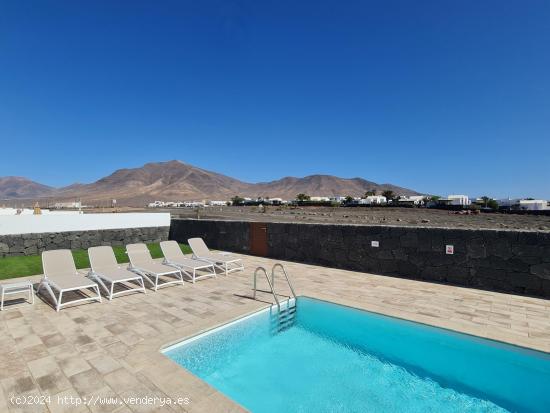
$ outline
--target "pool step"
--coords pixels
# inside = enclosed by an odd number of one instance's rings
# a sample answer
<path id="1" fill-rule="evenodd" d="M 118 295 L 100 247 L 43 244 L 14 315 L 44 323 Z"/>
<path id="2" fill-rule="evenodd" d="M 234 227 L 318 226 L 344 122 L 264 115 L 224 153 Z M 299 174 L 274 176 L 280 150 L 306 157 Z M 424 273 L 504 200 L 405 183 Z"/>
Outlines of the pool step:
<path id="1" fill-rule="evenodd" d="M 288 300 L 286 308 L 281 308 L 281 310 L 273 314 L 271 318 L 271 331 L 274 335 L 291 327 L 295 324 L 296 312 L 296 302 L 292 306 Z"/>

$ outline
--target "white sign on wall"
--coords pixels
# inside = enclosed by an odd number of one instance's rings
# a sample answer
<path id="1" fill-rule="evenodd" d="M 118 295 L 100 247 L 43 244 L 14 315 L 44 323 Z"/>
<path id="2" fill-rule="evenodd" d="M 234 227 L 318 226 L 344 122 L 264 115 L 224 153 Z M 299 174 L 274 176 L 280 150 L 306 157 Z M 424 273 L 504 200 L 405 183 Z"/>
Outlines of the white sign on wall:
<path id="1" fill-rule="evenodd" d="M 371 247 L 378 248 L 379 246 L 379 241 L 371 241 Z"/>
<path id="2" fill-rule="evenodd" d="M 453 255 L 454 253 L 454 246 L 452 245 L 446 245 L 446 254 L 449 255 Z"/>

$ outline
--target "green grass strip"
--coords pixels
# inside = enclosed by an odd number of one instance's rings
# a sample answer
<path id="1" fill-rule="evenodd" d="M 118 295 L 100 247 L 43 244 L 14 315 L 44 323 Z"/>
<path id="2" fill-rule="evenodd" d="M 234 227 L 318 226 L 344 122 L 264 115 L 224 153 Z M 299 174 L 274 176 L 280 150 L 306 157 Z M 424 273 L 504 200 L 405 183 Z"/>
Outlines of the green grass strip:
<path id="1" fill-rule="evenodd" d="M 16 256 L 0 258 L 0 280 L 42 274 L 43 272 L 41 258 L 40 254 L 31 256 Z M 87 250 L 80 249 L 72 251 L 77 269 L 88 268 L 90 267 Z M 112 246 L 118 263 L 128 263 L 128 257 L 123 246 Z M 153 258 L 162 258 L 163 254 L 158 243 L 147 244 Z M 192 252 L 187 244 L 180 244 L 182 250 L 186 255 Z"/>

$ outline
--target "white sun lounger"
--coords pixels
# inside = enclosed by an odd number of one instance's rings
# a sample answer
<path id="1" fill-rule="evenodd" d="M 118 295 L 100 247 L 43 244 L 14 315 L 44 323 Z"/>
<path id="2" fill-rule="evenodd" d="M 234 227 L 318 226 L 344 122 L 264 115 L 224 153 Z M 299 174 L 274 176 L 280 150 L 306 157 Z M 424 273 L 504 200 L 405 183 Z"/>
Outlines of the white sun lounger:
<path id="1" fill-rule="evenodd" d="M 127 269 L 126 266 L 122 266 L 117 263 L 112 247 L 108 246 L 100 246 L 96 247 L 92 247 L 88 249 L 88 255 L 90 260 L 91 268 L 88 276 L 98 283 L 106 292 L 110 301 L 116 296 L 130 292 L 139 291 L 146 293 L 143 277 Z M 114 292 L 114 287 L 116 283 L 126 288 L 122 291 Z M 137 282 L 138 285 L 133 288 L 128 287 L 131 282 Z"/>
<path id="2" fill-rule="evenodd" d="M 56 311 L 58 311 L 64 306 L 81 302 L 95 300 L 101 302 L 101 297 L 98 285 L 87 278 L 77 270 L 70 250 L 52 250 L 42 252 L 42 260 L 44 275 L 37 289 L 37 295 L 40 291 L 44 287 L 55 303 Z M 97 294 L 94 296 L 73 300 L 63 303 L 62 299 L 64 293 L 72 291 L 79 291 L 93 289 Z M 54 289 L 58 292 L 58 296 L 54 293 Z"/>
<path id="3" fill-rule="evenodd" d="M 183 277 L 180 269 L 154 261 L 146 245 L 142 243 L 137 244 L 132 244 L 125 246 L 130 260 L 130 270 L 142 276 L 153 285 L 155 292 L 160 287 L 176 284 L 184 284 Z M 166 281 L 159 283 L 159 276 L 169 276 L 176 277 L 176 280 L 170 281 Z"/>
<path id="4" fill-rule="evenodd" d="M 210 251 L 204 242 L 202 238 L 192 238 L 188 239 L 188 243 L 192 250 L 193 254 L 193 258 L 211 263 L 217 268 L 221 269 L 227 276 L 231 272 L 244 270 L 243 260 L 227 253 L 213 252 Z"/>
<path id="5" fill-rule="evenodd" d="M 210 262 L 194 259 L 186 258 L 179 245 L 176 241 L 164 241 L 159 243 L 164 256 L 164 264 L 172 266 L 181 270 L 186 275 L 190 277 L 193 283 L 197 280 L 209 277 L 216 277 L 215 266 Z M 204 274 L 197 276 L 197 271 L 202 271 L 208 271 Z"/>

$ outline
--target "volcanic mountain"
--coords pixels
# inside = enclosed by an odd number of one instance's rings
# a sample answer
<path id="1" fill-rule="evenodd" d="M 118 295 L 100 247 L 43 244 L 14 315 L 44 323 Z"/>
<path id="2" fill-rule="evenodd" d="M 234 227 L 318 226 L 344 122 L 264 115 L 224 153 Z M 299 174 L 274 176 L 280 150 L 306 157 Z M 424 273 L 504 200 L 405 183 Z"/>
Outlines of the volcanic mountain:
<path id="1" fill-rule="evenodd" d="M 292 177 L 286 177 L 275 181 L 264 183 L 258 183 L 253 186 L 253 193 L 255 194 L 280 197 L 284 199 L 293 199 L 297 194 L 302 193 L 317 196 L 362 196 L 368 191 L 373 191 L 380 193 L 387 190 L 391 190 L 396 194 L 408 195 L 419 194 L 412 190 L 389 184 L 379 184 L 360 178 L 353 178 L 349 179 L 326 175 L 311 175 L 302 178 Z"/>
<path id="2" fill-rule="evenodd" d="M 60 200 L 73 200 L 80 197 L 85 204 L 103 203 L 115 198 L 119 205 L 141 206 L 146 203 L 155 200 L 226 200 L 236 195 L 254 197 L 280 197 L 284 199 L 292 199 L 299 193 L 305 193 L 314 196 L 350 195 L 355 196 L 363 195 L 366 191 L 377 191 L 391 190 L 397 194 L 410 195 L 419 193 L 412 190 L 388 184 L 379 184 L 359 178 L 346 179 L 327 175 L 313 175 L 302 178 L 288 177 L 276 181 L 251 184 L 224 175 L 209 171 L 178 161 L 150 163 L 138 168 L 121 169 L 93 183 L 87 184 L 75 184 L 67 187 L 56 189 L 20 178 L 20 185 L 15 184 L 12 178 L 0 178 L 0 198 L 46 198 Z"/>
<path id="3" fill-rule="evenodd" d="M 35 182 L 23 177 L 7 176 L 9 177 L 0 177 L 0 199 L 25 198 L 40 198 L 52 194 L 55 190 L 55 188 Z"/>

